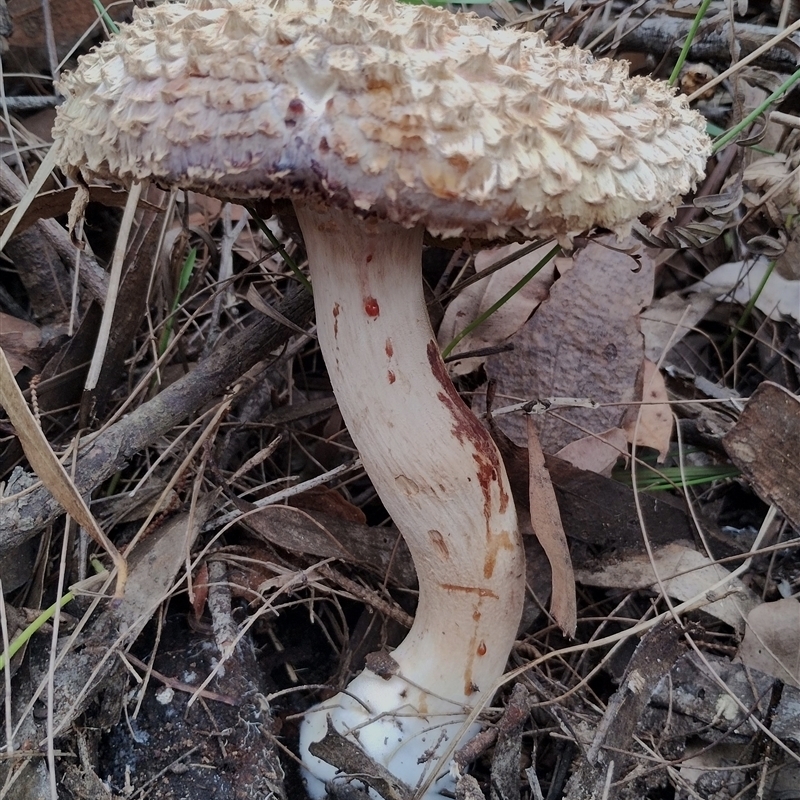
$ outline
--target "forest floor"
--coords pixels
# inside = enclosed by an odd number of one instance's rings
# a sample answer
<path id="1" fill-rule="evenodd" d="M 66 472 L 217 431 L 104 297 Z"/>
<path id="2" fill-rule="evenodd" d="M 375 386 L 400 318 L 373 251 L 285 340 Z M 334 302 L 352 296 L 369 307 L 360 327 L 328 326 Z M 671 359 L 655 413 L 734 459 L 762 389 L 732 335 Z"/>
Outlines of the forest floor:
<path id="1" fill-rule="evenodd" d="M 298 729 L 305 709 L 343 688 L 371 653 L 396 647 L 413 619 L 417 587 L 410 557 L 363 469 L 339 413 L 314 336 L 312 301 L 282 257 L 306 258 L 291 217 L 267 219 L 268 233 L 249 210 L 200 195 L 144 190 L 124 248 L 118 246 L 127 192 L 92 184 L 78 251 L 66 229 L 75 188 L 47 164 L 44 183 L 29 189 L 48 153 L 58 97 L 52 80 L 109 33 L 90 0 L 0 0 L 3 78 L 0 234 L 7 229 L 18 203 L 31 201 L 5 245 L 0 266 L 0 346 L 7 360 L 0 412 L 0 623 L 3 645 L 5 759 L 0 759 L 0 800 L 305 798 L 297 760 Z M 800 8 L 789 0 L 713 0 L 692 34 L 700 0 L 570 0 L 528 5 L 502 1 L 473 8 L 503 24 L 544 30 L 549 39 L 629 62 L 632 73 L 675 80 L 716 141 L 705 179 L 673 219 L 652 230 L 639 225 L 625 241 L 597 230 L 562 251 L 506 302 L 499 302 L 532 271 L 554 244 L 477 251 L 467 243 L 428 243 L 422 264 L 430 316 L 442 350 L 461 335 L 447 360 L 456 388 L 478 416 L 487 417 L 502 442 L 511 483 L 529 480 L 529 445 L 542 448 L 555 502 L 532 523 L 540 538 L 566 536 L 572 563 L 549 563 L 536 536 L 524 535 L 529 593 L 505 679 L 479 717 L 490 733 L 462 755 L 456 796 L 475 800 L 800 799 L 800 236 L 800 100 Z M 115 552 L 129 565 L 124 600 L 113 599 Z M 547 609 L 576 597 L 576 633 Z M 114 21 L 130 19 L 131 2 L 108 7 Z M 462 336 L 465 326 L 499 304 L 485 322 Z M 688 36 L 692 43 L 680 71 L 674 69 Z M 115 254 L 121 282 L 109 292 Z M 400 789 L 385 800 L 412 800 Z M 523 531 L 532 527 L 522 500 Z"/>

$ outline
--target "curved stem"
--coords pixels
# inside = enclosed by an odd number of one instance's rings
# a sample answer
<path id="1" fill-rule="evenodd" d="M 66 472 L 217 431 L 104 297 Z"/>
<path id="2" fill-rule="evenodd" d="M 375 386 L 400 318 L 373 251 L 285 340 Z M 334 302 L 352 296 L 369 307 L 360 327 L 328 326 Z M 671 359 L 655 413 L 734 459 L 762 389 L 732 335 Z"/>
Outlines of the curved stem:
<path id="1" fill-rule="evenodd" d="M 503 464 L 493 441 L 456 393 L 448 377 L 428 321 L 421 281 L 422 229 L 408 230 L 387 222 L 361 221 L 342 211 L 319 212 L 300 208 L 297 213 L 306 243 L 314 289 L 319 340 L 341 412 L 373 484 L 409 546 L 419 579 L 419 604 L 412 630 L 392 655 L 397 665 L 396 677 L 386 681 L 365 670 L 347 689 L 378 714 L 397 711 L 422 717 L 446 714 L 449 722 L 463 718 L 464 711 L 502 674 L 519 622 L 524 591 L 524 560 L 513 503 Z M 392 768 L 399 742 L 372 750 L 362 727 L 358 740 L 371 756 Z M 414 784 L 427 765 L 421 765 L 412 776 L 397 776 Z M 353 704 L 340 697 L 323 708 Z"/>

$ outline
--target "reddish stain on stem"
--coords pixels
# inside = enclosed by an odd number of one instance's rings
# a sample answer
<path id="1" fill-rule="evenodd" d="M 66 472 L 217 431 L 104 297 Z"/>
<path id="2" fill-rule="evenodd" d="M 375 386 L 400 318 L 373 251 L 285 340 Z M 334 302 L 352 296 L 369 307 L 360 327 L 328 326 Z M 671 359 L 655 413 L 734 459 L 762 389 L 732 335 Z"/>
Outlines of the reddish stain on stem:
<path id="1" fill-rule="evenodd" d="M 500 462 L 499 455 L 488 433 L 467 407 L 456 391 L 449 378 L 435 342 L 430 341 L 427 348 L 427 354 L 432 373 L 444 390 L 438 393 L 439 400 L 449 408 L 454 420 L 453 433 L 462 443 L 467 440 L 472 444 L 475 451 L 473 457 L 477 464 L 477 476 L 486 500 L 485 514 L 488 520 L 490 513 L 490 497 L 491 483 L 498 482 L 500 471 Z M 504 514 L 509 504 L 509 496 L 503 485 L 499 483 L 500 497 L 499 511 Z"/>
<path id="2" fill-rule="evenodd" d="M 385 345 L 385 353 L 388 358 L 392 358 L 393 354 L 393 346 L 391 338 L 387 338 Z"/>
<path id="3" fill-rule="evenodd" d="M 492 577 L 496 562 L 497 554 L 495 550 L 486 554 L 484 561 L 483 571 L 484 577 L 488 579 Z"/>
<path id="4" fill-rule="evenodd" d="M 496 564 L 498 552 L 502 549 L 512 551 L 514 547 L 509 534 L 504 530 L 503 532 L 496 534 L 489 539 L 486 553 L 484 558 L 483 573 L 485 578 L 491 578 Z"/>
<path id="5" fill-rule="evenodd" d="M 475 594 L 479 597 L 483 598 L 488 597 L 494 599 L 499 599 L 497 593 L 492 590 L 481 587 L 457 585 L 458 584 L 441 583 L 440 587 L 447 591 L 457 591 L 471 594 Z"/>
<path id="6" fill-rule="evenodd" d="M 443 560 L 447 560 L 449 557 L 449 549 L 443 536 L 438 530 L 431 530 L 427 531 L 432 543 L 440 556 Z"/>
<path id="7" fill-rule="evenodd" d="M 473 449 L 472 456 L 475 462 L 477 479 L 483 493 L 484 503 L 483 511 L 486 522 L 487 551 L 484 559 L 483 573 L 485 578 L 491 578 L 495 568 L 498 549 L 506 544 L 498 540 L 491 526 L 493 507 L 493 486 L 496 485 L 499 493 L 498 511 L 502 514 L 506 512 L 510 499 L 509 495 L 500 479 L 501 471 L 500 456 L 488 433 L 462 401 L 449 378 L 435 341 L 430 341 L 427 347 L 427 356 L 432 373 L 443 389 L 436 396 L 449 410 L 453 418 L 452 432 L 462 443 L 469 442 Z"/>
<path id="8" fill-rule="evenodd" d="M 447 374 L 446 368 L 440 356 L 436 342 L 430 341 L 427 347 L 427 354 L 432 373 L 443 389 L 437 396 L 442 403 L 448 407 L 454 420 L 453 433 L 461 442 L 468 440 L 476 451 L 473 457 L 480 463 L 479 474 L 479 482 L 486 488 L 489 481 L 498 479 L 500 464 L 499 455 L 488 433 L 459 396 Z M 506 510 L 509 499 L 506 492 L 501 489 L 501 514 Z"/>

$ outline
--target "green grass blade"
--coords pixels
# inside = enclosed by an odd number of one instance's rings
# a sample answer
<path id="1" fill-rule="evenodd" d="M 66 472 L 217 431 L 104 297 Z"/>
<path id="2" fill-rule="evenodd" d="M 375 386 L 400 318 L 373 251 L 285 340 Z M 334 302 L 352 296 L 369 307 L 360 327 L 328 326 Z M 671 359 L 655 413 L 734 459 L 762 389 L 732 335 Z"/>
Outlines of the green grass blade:
<path id="1" fill-rule="evenodd" d="M 686 61 L 691 47 L 700 25 L 710 5 L 711 0 L 703 0 L 703 1 L 694 19 L 675 66 L 668 80 L 669 85 L 674 86 Z"/>
<path id="2" fill-rule="evenodd" d="M 173 331 L 174 325 L 175 314 L 181 302 L 182 296 L 188 285 L 196 263 L 197 249 L 193 247 L 187 256 L 181 271 L 176 295 L 173 301 L 169 316 L 166 321 L 162 335 L 159 341 L 158 354 L 160 357 L 165 352 Z"/>
<path id="3" fill-rule="evenodd" d="M 551 260 L 561 251 L 560 245 L 556 245 L 519 281 L 505 294 L 488 309 L 465 327 L 445 348 L 442 352 L 442 358 L 446 358 L 462 340 L 507 302 L 518 292 Z"/>
<path id="4" fill-rule="evenodd" d="M 743 328 L 750 316 L 774 269 L 776 262 L 775 260 L 771 260 L 756 290 L 752 295 L 745 306 L 742 314 L 724 343 L 722 349 L 724 352 L 730 346 L 736 336 Z"/>
<path id="5" fill-rule="evenodd" d="M 695 466 L 653 468 L 645 464 L 639 464 L 636 476 L 637 488 L 641 491 L 663 491 L 707 484 L 716 481 L 736 477 L 741 474 L 739 469 L 731 465 Z M 631 474 L 630 470 L 614 470 L 612 474 L 616 481 L 632 486 Z"/>
<path id="6" fill-rule="evenodd" d="M 312 286 L 308 279 L 302 272 L 294 260 L 288 254 L 283 246 L 275 236 L 263 220 L 253 208 L 248 206 L 247 210 L 258 227 L 278 253 L 284 262 L 290 269 L 298 280 L 306 289 L 309 293 L 313 294 Z"/>
<path id="7" fill-rule="evenodd" d="M 712 147 L 712 152 L 716 153 L 728 144 L 761 115 L 784 94 L 794 87 L 800 78 L 800 69 L 798 69 L 779 87 L 755 109 L 730 130 L 715 140 Z"/>
<path id="8" fill-rule="evenodd" d="M 24 647 L 34 634 L 42 628 L 44 624 L 54 617 L 56 611 L 62 608 L 74 599 L 75 595 L 73 591 L 69 591 L 59 599 L 59 601 L 43 611 L 9 644 L 9 649 L 7 653 L 0 654 L 0 672 L 4 669 L 11 659 Z M 100 562 L 92 557 L 92 565 L 97 575 L 104 574 L 105 570 Z"/>
<path id="9" fill-rule="evenodd" d="M 71 591 L 61 597 L 58 603 L 52 605 L 39 614 L 9 645 L 8 653 L 0 654 L 0 671 L 4 670 L 6 665 L 20 650 L 45 623 L 52 619 L 56 611 L 63 607 L 75 598 L 75 594 Z"/>
<path id="10" fill-rule="evenodd" d="M 119 27 L 111 17 L 105 7 L 102 5 L 101 0 L 92 0 L 93 3 L 98 14 L 111 32 L 115 34 L 119 33 Z"/>

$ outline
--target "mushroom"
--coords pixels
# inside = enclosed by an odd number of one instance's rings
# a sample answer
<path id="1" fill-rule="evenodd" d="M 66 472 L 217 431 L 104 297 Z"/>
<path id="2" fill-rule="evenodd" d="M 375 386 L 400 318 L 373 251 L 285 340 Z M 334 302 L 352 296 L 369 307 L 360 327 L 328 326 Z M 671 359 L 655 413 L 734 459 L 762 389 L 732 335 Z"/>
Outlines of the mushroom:
<path id="1" fill-rule="evenodd" d="M 80 183 L 98 177 L 129 184 L 149 181 L 244 202 L 265 197 L 290 199 L 300 223 L 310 266 L 321 346 L 341 412 L 373 484 L 409 546 L 420 582 L 414 626 L 383 669 L 365 669 L 339 694 L 307 712 L 300 743 L 310 794 L 322 798 L 337 769 L 309 753 L 330 724 L 405 784 L 432 797 L 453 780 L 431 772 L 439 757 L 463 731 L 465 716 L 497 683 L 516 635 L 525 589 L 524 558 L 507 476 L 494 442 L 461 399 L 449 379 L 427 317 L 420 272 L 423 233 L 488 241 L 554 236 L 563 241 L 598 225 L 624 234 L 641 214 L 665 219 L 702 175 L 710 149 L 703 119 L 665 84 L 628 76 L 626 66 L 577 49 L 549 45 L 541 34 L 499 28 L 475 15 L 377 0 L 193 0 L 135 10 L 133 22 L 84 58 L 59 86 L 66 99 L 58 112 L 53 136 L 63 170 Z"/>

